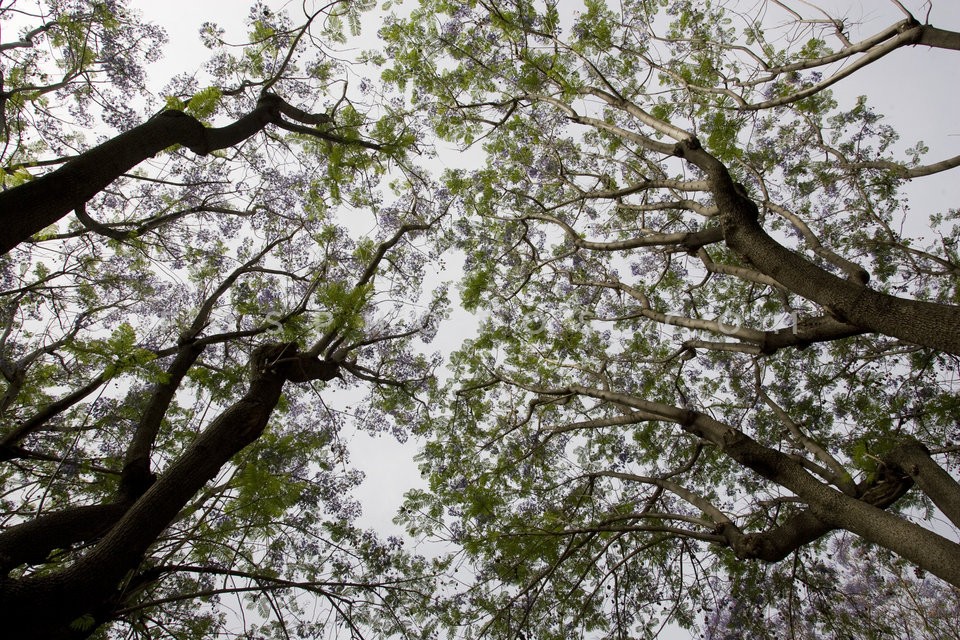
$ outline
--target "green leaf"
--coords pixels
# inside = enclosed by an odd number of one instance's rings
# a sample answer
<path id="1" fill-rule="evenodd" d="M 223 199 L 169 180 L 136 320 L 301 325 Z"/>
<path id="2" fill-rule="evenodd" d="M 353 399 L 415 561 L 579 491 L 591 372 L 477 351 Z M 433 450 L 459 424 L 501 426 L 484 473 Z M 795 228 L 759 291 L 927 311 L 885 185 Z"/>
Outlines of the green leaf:
<path id="1" fill-rule="evenodd" d="M 217 111 L 222 97 L 222 93 L 218 87 L 207 87 L 196 93 L 190 98 L 186 105 L 185 110 L 190 115 L 202 120 L 210 117 Z"/>
<path id="2" fill-rule="evenodd" d="M 84 614 L 84 615 L 70 622 L 69 626 L 72 631 L 85 632 L 92 630 L 96 624 L 96 619 L 90 614 Z"/>

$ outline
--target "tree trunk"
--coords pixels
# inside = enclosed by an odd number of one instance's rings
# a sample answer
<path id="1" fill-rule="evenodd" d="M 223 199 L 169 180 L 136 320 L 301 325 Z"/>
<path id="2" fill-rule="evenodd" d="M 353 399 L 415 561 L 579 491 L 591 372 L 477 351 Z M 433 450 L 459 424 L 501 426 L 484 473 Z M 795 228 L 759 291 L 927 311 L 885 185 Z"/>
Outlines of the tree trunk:
<path id="1" fill-rule="evenodd" d="M 330 380 L 337 374 L 338 365 L 306 357 L 289 344 L 260 346 L 251 361 L 252 381 L 245 395 L 218 416 L 122 516 L 91 551 L 64 569 L 18 579 L 0 578 L 0 624 L 5 636 L 25 640 L 55 640 L 88 636 L 102 622 L 110 619 L 113 608 L 122 600 L 124 578 L 137 569 L 149 547 L 175 518 L 183 507 L 232 458 L 261 435 L 280 396 L 285 380 Z M 81 630 L 70 623 L 89 615 L 92 626 Z"/>
<path id="2" fill-rule="evenodd" d="M 780 244 L 767 234 L 759 223 L 757 206 L 732 179 L 724 165 L 702 148 L 696 138 L 676 145 L 674 153 L 707 173 L 720 215 L 725 241 L 730 248 L 750 260 L 756 269 L 776 280 L 787 289 L 822 306 L 837 320 L 874 332 L 960 356 L 960 307 L 896 297 L 875 291 L 864 285 L 839 278 Z"/>
<path id="3" fill-rule="evenodd" d="M 14 247 L 81 206 L 119 177 L 140 163 L 167 148 L 179 144 L 200 155 L 235 145 L 251 137 L 277 118 L 282 100 L 271 94 L 264 94 L 252 112 L 230 125 L 220 128 L 206 128 L 196 119 L 182 112 L 173 110 L 165 111 L 144 123 L 81 154 L 58 169 L 8 191 L 0 192 L 0 254 L 6 253 Z"/>
<path id="4" fill-rule="evenodd" d="M 832 528 L 843 529 L 892 551 L 955 586 L 960 587 L 960 545 L 874 505 L 865 493 L 862 500 L 848 496 L 818 481 L 797 463 L 781 452 L 762 446 L 744 434 L 719 423 L 699 413 L 688 430 L 718 444 L 725 454 L 764 477 L 790 490 L 807 503 L 811 514 Z"/>
<path id="5" fill-rule="evenodd" d="M 704 413 L 649 401 L 623 394 L 571 384 L 564 391 L 613 402 L 635 409 L 652 413 L 677 424 L 685 431 L 711 443 L 736 462 L 776 484 L 789 490 L 807 504 L 812 519 L 805 518 L 797 523 L 803 529 L 792 533 L 798 541 L 814 535 L 817 519 L 831 529 L 844 529 L 897 554 L 960 589 L 960 545 L 883 509 L 903 495 L 911 478 L 882 478 L 868 486 L 859 488 L 864 492 L 858 499 L 825 484 L 813 476 L 799 463 L 780 451 L 764 446 L 737 429 L 718 421 Z M 763 540 L 756 540 L 757 549 L 743 548 L 747 555 L 755 551 L 774 557 L 778 550 L 771 547 L 765 550 Z M 726 535 L 732 547 L 740 543 L 728 527 L 719 533 Z"/>
<path id="6" fill-rule="evenodd" d="M 954 525 L 960 527 L 960 484 L 945 470 L 931 459 L 929 452 L 921 443 L 914 441 L 896 448 L 889 457 L 902 471 L 910 476 L 921 490 L 928 496 Z"/>

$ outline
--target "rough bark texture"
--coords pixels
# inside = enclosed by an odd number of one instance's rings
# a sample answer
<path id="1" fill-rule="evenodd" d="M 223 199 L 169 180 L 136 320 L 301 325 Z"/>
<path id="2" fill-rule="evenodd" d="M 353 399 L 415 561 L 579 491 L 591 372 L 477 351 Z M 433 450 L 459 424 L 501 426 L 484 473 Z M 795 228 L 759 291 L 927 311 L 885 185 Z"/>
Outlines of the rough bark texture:
<path id="1" fill-rule="evenodd" d="M 169 147 L 179 144 L 198 154 L 202 154 L 236 145 L 252 136 L 278 117 L 282 100 L 272 94 L 265 94 L 252 112 L 231 125 L 220 128 L 206 128 L 196 119 L 182 112 L 173 110 L 165 111 L 144 123 L 81 154 L 54 171 L 6 192 L 0 192 L 0 254 L 8 252 L 14 247 L 81 206 L 119 177 L 140 163 Z"/>
<path id="2" fill-rule="evenodd" d="M 899 447 L 892 452 L 890 459 L 905 473 L 909 475 L 918 486 L 956 526 L 960 527 L 960 484 L 945 470 L 932 459 L 926 447 L 918 442 L 914 441 Z"/>
<path id="3" fill-rule="evenodd" d="M 769 562 L 778 562 L 812 542 L 833 531 L 837 528 L 819 517 L 808 507 L 781 522 L 779 526 L 760 532 L 744 534 L 725 526 L 721 531 L 738 557 L 746 559 L 757 559 Z M 895 503 L 909 491 L 914 484 L 908 477 L 892 474 L 879 474 L 872 481 L 860 488 L 859 500 L 881 509 L 886 509 Z"/>
<path id="4" fill-rule="evenodd" d="M 623 394 L 571 384 L 563 390 L 564 394 L 573 393 L 608 401 L 657 415 L 662 419 L 677 423 L 681 429 L 710 443 L 739 464 L 791 492 L 806 504 L 810 515 L 831 529 L 843 529 L 891 551 L 955 586 L 960 587 L 960 545 L 883 509 L 901 497 L 912 484 L 912 480 L 892 470 L 893 464 L 882 465 L 881 471 L 871 483 L 859 487 L 860 497 L 849 496 L 814 477 L 798 462 L 783 452 L 764 446 L 737 429 L 716 420 L 707 414 L 649 401 Z M 758 540 L 747 546 L 747 541 L 738 539 L 735 528 L 726 525 L 716 532 L 725 536 L 733 548 L 740 544 L 745 555 L 767 554 L 774 558 L 776 550 L 765 549 L 766 543 Z M 812 521 L 799 522 L 803 529 L 795 534 L 799 541 L 814 534 Z"/>
<path id="5" fill-rule="evenodd" d="M 881 486 L 876 499 L 865 493 L 861 499 L 853 498 L 820 482 L 785 454 L 763 446 L 742 433 L 720 424 L 701 414 L 691 424 L 690 430 L 719 445 L 727 455 L 766 478 L 792 491 L 809 505 L 809 513 L 832 528 L 846 530 L 894 552 L 953 585 L 960 587 L 960 545 L 884 510 L 872 502 L 880 503 L 900 491 L 901 487 Z"/>
<path id="6" fill-rule="evenodd" d="M 840 322 L 960 356 L 960 311 L 957 307 L 891 296 L 873 290 L 864 285 L 839 278 L 777 242 L 765 232 L 759 222 L 757 206 L 732 179 L 724 165 L 701 147 L 695 138 L 676 145 L 674 154 L 689 161 L 707 173 L 718 209 L 727 245 L 750 261 L 754 268 L 776 280 L 787 289 L 822 306 Z"/>
<path id="7" fill-rule="evenodd" d="M 87 636 L 95 629 L 70 629 L 70 623 L 83 616 L 92 616 L 97 625 L 107 620 L 122 598 L 125 577 L 137 569 L 149 548 L 195 493 L 216 476 L 224 464 L 261 435 L 280 396 L 285 381 L 329 380 L 337 375 L 339 363 L 321 361 L 299 353 L 293 344 L 274 344 L 258 348 L 251 360 L 252 381 L 246 393 L 212 422 L 139 498 L 119 518 L 88 553 L 61 570 L 20 578 L 0 578 L 0 614 L 5 634 L 20 639 L 54 640 Z"/>
<path id="8" fill-rule="evenodd" d="M 77 507 L 47 514 L 30 521 L 17 525 L 6 530 L 0 536 L 0 573 L 5 575 L 13 568 L 26 563 L 37 564 L 44 562 L 52 550 L 65 549 L 79 543 L 94 540 L 103 535 L 129 509 L 130 503 L 118 502 Z"/>

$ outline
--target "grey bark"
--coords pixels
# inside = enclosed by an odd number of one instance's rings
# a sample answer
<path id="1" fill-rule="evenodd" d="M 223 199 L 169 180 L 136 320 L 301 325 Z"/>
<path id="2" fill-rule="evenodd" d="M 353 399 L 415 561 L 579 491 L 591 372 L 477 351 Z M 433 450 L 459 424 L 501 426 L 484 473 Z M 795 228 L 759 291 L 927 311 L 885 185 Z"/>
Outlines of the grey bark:
<path id="1" fill-rule="evenodd" d="M 954 525 L 960 527 L 960 484 L 945 470 L 932 459 L 927 448 L 919 442 L 913 441 L 895 449 L 890 456 L 890 460 L 913 479 L 917 485 L 934 503 Z"/>
<path id="2" fill-rule="evenodd" d="M 947 49 L 960 50 L 960 33 L 934 27 L 931 25 L 920 25 L 916 27 L 918 36 L 914 44 Z"/>
<path id="3" fill-rule="evenodd" d="M 725 241 L 729 247 L 748 259 L 754 268 L 776 280 L 787 289 L 822 306 L 839 322 L 960 356 L 960 308 L 953 306 L 891 296 L 836 276 L 780 244 L 767 234 L 759 223 L 759 212 L 757 206 L 732 179 L 726 167 L 701 147 L 695 138 L 675 145 L 674 154 L 689 161 L 707 174 L 720 215 Z"/>
<path id="4" fill-rule="evenodd" d="M 955 586 L 960 587 L 960 545 L 883 509 L 901 496 L 910 480 L 891 473 L 888 464 L 873 482 L 859 488 L 862 493 L 859 498 L 847 495 L 816 479 L 799 463 L 780 451 L 764 446 L 737 429 L 716 420 L 704 413 L 658 403 L 609 391 L 577 385 L 570 385 L 561 391 L 551 390 L 550 395 L 574 393 L 612 402 L 635 409 L 652 413 L 677 424 L 685 431 L 712 444 L 734 461 L 776 484 L 789 490 L 807 504 L 810 514 L 832 529 L 844 529 L 897 554 Z M 717 533 L 729 533 L 729 527 Z"/>
<path id="5" fill-rule="evenodd" d="M 848 496 L 820 482 L 785 454 L 761 445 L 744 434 L 714 421 L 703 414 L 692 414 L 688 430 L 717 444 L 727 455 L 771 481 L 790 490 L 807 503 L 811 514 L 832 528 L 846 530 L 894 552 L 953 585 L 960 588 L 960 545 L 871 504 L 866 495 L 863 500 Z"/>

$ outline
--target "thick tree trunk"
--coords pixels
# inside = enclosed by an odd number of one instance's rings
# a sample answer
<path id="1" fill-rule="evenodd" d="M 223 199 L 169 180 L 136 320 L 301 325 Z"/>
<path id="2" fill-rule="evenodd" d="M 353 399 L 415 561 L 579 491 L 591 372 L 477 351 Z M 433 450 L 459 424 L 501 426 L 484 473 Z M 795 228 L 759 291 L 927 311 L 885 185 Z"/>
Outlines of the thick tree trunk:
<path id="1" fill-rule="evenodd" d="M 732 179 L 724 165 L 702 148 L 696 138 L 676 145 L 674 153 L 707 173 L 718 209 L 727 245 L 748 259 L 757 270 L 775 279 L 787 289 L 822 306 L 840 322 L 960 356 L 960 307 L 895 297 L 875 291 L 864 285 L 839 278 L 777 242 L 765 232 L 758 220 L 758 208 Z"/>
<path id="2" fill-rule="evenodd" d="M 928 24 L 926 25 L 918 25 L 913 31 L 918 34 L 915 44 L 947 49 L 960 50 L 960 33 L 934 27 Z"/>
<path id="3" fill-rule="evenodd" d="M 912 478 L 917 485 L 956 526 L 960 527 L 960 484 L 945 470 L 931 458 L 928 450 L 921 443 L 914 441 L 895 449 L 890 456 L 891 461 Z"/>
<path id="4" fill-rule="evenodd" d="M 719 423 L 702 414 L 697 414 L 687 430 L 715 443 L 730 457 L 764 477 L 790 490 L 807 503 L 811 514 L 831 528 L 843 529 L 890 550 L 953 585 L 960 588 L 960 545 L 937 534 L 875 506 L 865 493 L 863 500 L 848 496 L 820 482 L 785 454 L 761 445 L 742 433 Z"/>
<path id="5" fill-rule="evenodd" d="M 649 401 L 623 394 L 571 384 L 563 393 L 574 393 L 612 402 L 641 411 L 649 412 L 676 423 L 685 431 L 711 443 L 736 462 L 776 484 L 789 490 L 807 504 L 809 514 L 831 529 L 844 529 L 897 554 L 955 586 L 960 588 L 960 545 L 948 539 L 883 509 L 901 496 L 906 488 L 902 483 L 911 481 L 894 477 L 878 479 L 872 486 L 861 487 L 863 494 L 858 498 L 846 495 L 815 478 L 799 463 L 780 451 L 764 446 L 737 429 L 716 420 L 707 414 Z M 815 534 L 815 521 L 805 518 L 796 534 L 798 541 Z M 744 547 L 744 553 L 768 553 L 772 558 L 776 549 L 763 550 L 763 541 L 756 541 L 756 549 Z M 730 536 L 732 530 L 728 527 L 718 533 L 726 535 L 734 547 L 742 542 Z"/>
<path id="6" fill-rule="evenodd" d="M 280 396 L 285 381 L 328 380 L 337 375 L 338 365 L 297 354 L 295 345 L 283 344 L 260 347 L 252 359 L 253 380 L 244 396 L 218 416 L 104 535 L 92 550 L 64 569 L 20 579 L 0 578 L 0 626 L 6 636 L 26 640 L 54 640 L 87 636 L 102 622 L 109 619 L 113 608 L 121 600 L 124 577 L 136 569 L 150 546 L 194 495 L 232 458 L 261 435 Z M 83 632 L 69 628 L 72 621 L 91 615 L 96 624 Z"/>
<path id="7" fill-rule="evenodd" d="M 812 542 L 833 531 L 836 527 L 814 514 L 813 509 L 807 508 L 789 517 L 778 526 L 760 532 L 744 534 L 727 526 L 721 531 L 738 557 L 746 559 L 758 559 L 770 562 L 778 562 Z M 895 503 L 908 492 L 913 485 L 909 478 L 904 481 L 881 476 L 868 485 L 861 487 L 860 499 L 880 509 L 886 509 Z"/>
<path id="8" fill-rule="evenodd" d="M 170 110 L 81 154 L 58 169 L 8 191 L 0 192 L 0 254 L 6 253 L 14 247 L 81 206 L 119 177 L 143 161 L 169 147 L 179 144 L 200 155 L 235 145 L 254 135 L 279 116 L 282 99 L 271 94 L 265 94 L 252 112 L 231 125 L 220 128 L 207 128 L 194 118 L 179 111 Z"/>

